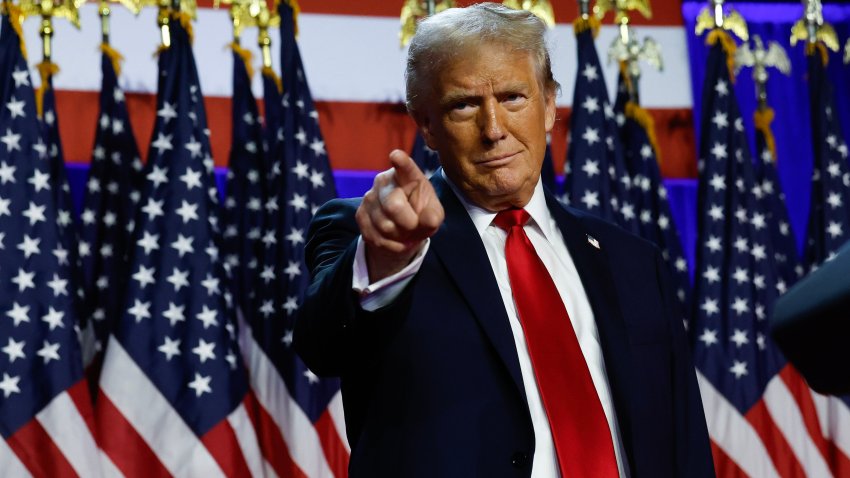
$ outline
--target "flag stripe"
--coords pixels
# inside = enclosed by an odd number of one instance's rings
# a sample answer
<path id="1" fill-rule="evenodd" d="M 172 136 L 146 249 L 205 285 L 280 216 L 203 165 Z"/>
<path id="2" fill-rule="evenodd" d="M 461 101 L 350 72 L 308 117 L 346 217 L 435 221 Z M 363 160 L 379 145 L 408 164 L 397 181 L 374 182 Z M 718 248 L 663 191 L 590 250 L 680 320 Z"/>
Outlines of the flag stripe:
<path id="1" fill-rule="evenodd" d="M 805 473 L 787 440 L 771 417 L 763 397 L 760 401 L 753 405 L 745 415 L 745 419 L 749 422 L 758 435 L 775 467 L 781 476 L 785 477 L 800 476 L 805 476 Z M 770 382 L 775 382 L 776 378 Z"/>
<path id="2" fill-rule="evenodd" d="M 325 456 L 335 476 L 339 478 L 344 478 L 347 474 L 349 458 L 349 451 L 338 433 L 336 426 L 331 415 L 327 409 L 315 423 L 315 428 L 319 436 Z"/>
<path id="3" fill-rule="evenodd" d="M 13 451 L 5 440 L 0 440 L 0 469 L 8 476 L 24 478 L 31 477 L 32 475 L 26 468 L 17 455 Z"/>
<path id="4" fill-rule="evenodd" d="M 811 436 L 807 433 L 806 426 L 801 410 L 779 373 L 768 385 L 765 391 L 763 400 L 772 420 L 776 427 L 777 433 L 785 439 L 792 450 L 797 462 L 804 471 L 805 476 L 831 476 L 831 471 L 822 454 Z M 786 365 L 786 370 L 791 365 Z"/>
<path id="5" fill-rule="evenodd" d="M 330 414 L 337 432 L 338 436 L 342 438 L 342 442 L 349 455 L 351 450 L 347 438 L 347 433 L 345 425 L 343 401 L 341 392 L 335 395 L 328 405 L 328 413 Z"/>
<path id="6" fill-rule="evenodd" d="M 730 458 L 748 475 L 763 478 L 776 478 L 780 476 L 773 464 L 764 445 L 753 427 L 711 383 L 701 372 L 697 370 L 697 377 L 705 410 L 715 411 L 707 416 L 707 423 L 710 436 L 717 446 Z"/>
<path id="7" fill-rule="evenodd" d="M 245 458 L 241 452 L 240 447 L 235 431 L 228 420 L 223 420 L 201 437 L 201 441 L 223 471 L 225 476 L 232 477 L 250 476 L 251 472 Z"/>
<path id="8" fill-rule="evenodd" d="M 8 439 L 9 446 L 16 454 L 20 460 L 33 476 L 40 478 L 69 478 L 78 476 L 68 459 L 56 445 L 38 420 L 31 420 Z"/>
<path id="9" fill-rule="evenodd" d="M 818 411 L 818 416 L 821 417 L 821 425 L 825 436 L 829 437 L 836 453 L 840 453 L 843 457 L 839 463 L 845 469 L 848 457 L 850 457 L 850 410 L 840 399 L 833 397 L 825 396 L 812 392 L 813 401 Z M 850 476 L 850 474 L 846 475 L 836 473 L 839 476 Z"/>
<path id="10" fill-rule="evenodd" d="M 91 429 L 67 391 L 57 396 L 43 409 L 37 414 L 36 418 L 52 441 L 69 462 L 78 475 L 84 476 L 100 468 L 96 442 Z M 72 388 L 87 387 L 87 381 L 81 380 Z M 88 403 L 84 406 L 88 408 L 92 405 Z"/>
<path id="11" fill-rule="evenodd" d="M 285 384 L 278 374 L 272 363 L 253 338 L 242 348 L 251 376 L 252 387 L 259 403 L 274 423 L 275 428 L 281 433 L 290 455 L 297 467 L 310 477 L 332 477 L 332 471 L 321 451 L 321 442 L 317 433 L 309 419 L 290 394 Z M 278 422 L 285 417 L 289 417 L 286 423 Z"/>
<path id="12" fill-rule="evenodd" d="M 307 476 L 296 464 L 293 460 L 286 443 L 277 424 L 265 409 L 257 403 L 257 417 L 254 423 L 259 423 L 258 427 L 260 444 L 267 459 L 276 473 L 281 477 L 294 478 L 307 478 Z"/>
<path id="13" fill-rule="evenodd" d="M 251 394 L 249 393 L 238 407 L 229 415 L 228 420 L 235 434 L 243 456 L 252 476 L 263 476 L 264 460 L 257 441 L 256 425 L 252 418 L 248 412 L 248 408 L 251 403 L 255 403 Z"/>
<path id="14" fill-rule="evenodd" d="M 727 455 L 720 446 L 718 446 L 712 439 L 711 444 L 712 453 L 715 469 L 715 474 L 724 478 L 749 478 L 749 476 L 738 466 L 736 462 Z"/>
<path id="15" fill-rule="evenodd" d="M 103 439 L 99 441 L 100 447 L 107 456 L 121 471 L 125 476 L 169 477 L 171 475 L 144 439 L 124 416 L 105 393 L 99 393 L 97 404 L 99 436 L 109 435 L 109 439 Z"/>
<path id="16" fill-rule="evenodd" d="M 222 471 L 214 459 L 196 436 L 129 355 L 118 340 L 111 336 L 109 342 L 100 384 L 101 389 L 119 412 L 144 440 L 169 472 L 175 475 L 220 476 Z M 119 455 L 126 453 L 132 454 L 134 450 L 112 450 Z M 109 433 L 110 439 L 117 434 Z M 134 459 L 128 455 L 127 460 Z"/>

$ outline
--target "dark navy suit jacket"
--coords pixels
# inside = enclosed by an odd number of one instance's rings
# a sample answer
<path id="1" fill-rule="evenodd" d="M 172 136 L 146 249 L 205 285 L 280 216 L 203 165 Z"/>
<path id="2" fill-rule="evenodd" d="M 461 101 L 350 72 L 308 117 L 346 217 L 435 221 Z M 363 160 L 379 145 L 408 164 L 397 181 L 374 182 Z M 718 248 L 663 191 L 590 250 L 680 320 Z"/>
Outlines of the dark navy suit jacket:
<path id="1" fill-rule="evenodd" d="M 431 180 L 446 211 L 445 222 L 434 236 L 419 272 L 395 302 L 374 312 L 363 311 L 352 288 L 352 267 L 359 231 L 353 216 L 360 200 L 333 200 L 318 210 L 308 234 L 307 261 L 314 277 L 297 320 L 294 339 L 299 354 L 315 374 L 340 376 L 348 437 L 351 447 L 350 478 L 530 477 L 535 441 L 514 342 L 505 308 L 481 239 L 466 211 L 439 173 Z M 594 217 L 563 207 L 547 192 L 547 204 L 562 233 L 588 295 L 594 313 L 628 465 L 634 478 L 699 477 L 714 476 L 705 418 L 683 326 L 660 253 L 653 245 Z M 599 250 L 589 243 L 588 235 L 599 241 Z"/>

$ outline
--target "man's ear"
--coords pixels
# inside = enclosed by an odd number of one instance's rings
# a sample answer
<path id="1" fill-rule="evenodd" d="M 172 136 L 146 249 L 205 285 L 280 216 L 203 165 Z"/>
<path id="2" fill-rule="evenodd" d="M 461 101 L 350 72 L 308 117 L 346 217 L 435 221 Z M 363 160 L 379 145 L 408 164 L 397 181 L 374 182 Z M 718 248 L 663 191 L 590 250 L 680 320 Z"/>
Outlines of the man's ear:
<path id="1" fill-rule="evenodd" d="M 435 145 L 433 132 L 432 128 L 433 124 L 429 115 L 421 111 L 415 111 L 411 113 L 411 115 L 416 123 L 419 131 L 423 138 L 427 146 L 433 150 L 436 150 Z"/>
<path id="2" fill-rule="evenodd" d="M 556 114 L 556 95 L 554 91 L 553 91 L 546 94 L 545 101 L 545 129 L 548 134 L 553 128 L 555 122 Z"/>

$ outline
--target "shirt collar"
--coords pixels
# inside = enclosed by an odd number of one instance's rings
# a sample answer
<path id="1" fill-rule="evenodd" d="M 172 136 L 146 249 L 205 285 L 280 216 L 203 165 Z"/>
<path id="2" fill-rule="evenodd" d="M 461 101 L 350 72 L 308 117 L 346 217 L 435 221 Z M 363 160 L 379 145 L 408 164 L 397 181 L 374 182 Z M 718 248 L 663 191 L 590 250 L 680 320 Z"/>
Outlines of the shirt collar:
<path id="1" fill-rule="evenodd" d="M 546 203 L 542 182 L 539 178 L 530 201 L 524 208 L 528 212 L 531 217 L 529 224 L 536 223 L 548 241 L 552 240 L 552 230 L 551 215 Z M 486 229 L 489 227 L 496 216 L 496 213 L 485 209 L 470 202 L 465 196 L 447 176 L 441 167 L 440 173 L 464 207 L 472 220 L 479 235 L 483 235 Z"/>

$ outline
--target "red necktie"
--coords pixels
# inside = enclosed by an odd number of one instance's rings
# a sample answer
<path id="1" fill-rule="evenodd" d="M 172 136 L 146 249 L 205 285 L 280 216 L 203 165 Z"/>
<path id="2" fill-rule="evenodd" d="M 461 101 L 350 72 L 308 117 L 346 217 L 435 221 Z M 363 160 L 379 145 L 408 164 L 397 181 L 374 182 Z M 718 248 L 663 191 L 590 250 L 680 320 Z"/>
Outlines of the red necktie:
<path id="1" fill-rule="evenodd" d="M 566 478 L 581 477 L 619 477 L 610 429 L 567 311 L 551 277 L 523 229 L 530 216 L 523 209 L 511 209 L 498 212 L 493 224 L 508 232 L 505 250 L 508 273 L 514 299 L 544 406 L 548 417 L 562 475 Z"/>

